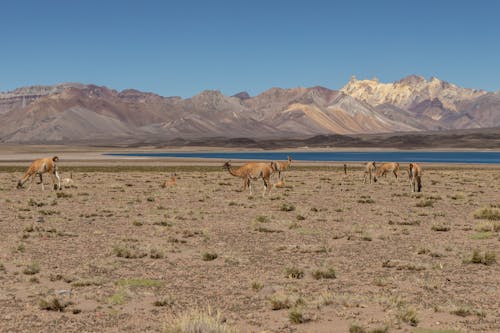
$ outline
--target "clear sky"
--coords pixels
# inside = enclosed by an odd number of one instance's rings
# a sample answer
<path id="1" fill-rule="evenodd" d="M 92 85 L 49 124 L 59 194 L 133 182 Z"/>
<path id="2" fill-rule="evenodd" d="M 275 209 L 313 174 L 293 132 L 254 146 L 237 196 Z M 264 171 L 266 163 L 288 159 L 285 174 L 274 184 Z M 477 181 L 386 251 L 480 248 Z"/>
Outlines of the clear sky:
<path id="1" fill-rule="evenodd" d="M 68 82 L 94 83 L 119 90 L 133 88 L 166 96 L 190 97 L 206 89 L 217 89 L 228 96 L 244 90 L 254 95 L 273 87 L 322 86 L 339 90 L 354 74 L 358 79 L 377 77 L 383 82 L 395 81 L 409 74 L 418 74 L 427 78 L 434 76 L 461 86 L 495 91 L 500 89 L 500 1 L 393 0 L 387 1 L 251 0 L 116 1 L 112 0 L 17 0 L 0 2 L 0 92 L 28 85 Z"/>

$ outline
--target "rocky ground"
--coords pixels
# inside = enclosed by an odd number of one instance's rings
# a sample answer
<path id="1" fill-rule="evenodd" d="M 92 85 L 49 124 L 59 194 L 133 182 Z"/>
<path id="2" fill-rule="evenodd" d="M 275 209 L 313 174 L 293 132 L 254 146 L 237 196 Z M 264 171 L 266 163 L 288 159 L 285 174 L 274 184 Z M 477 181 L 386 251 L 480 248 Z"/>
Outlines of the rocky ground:
<path id="1" fill-rule="evenodd" d="M 466 167 L 451 169 L 425 166 L 423 193 L 410 193 L 406 172 L 397 180 L 390 176 L 375 184 L 362 184 L 362 169 L 350 169 L 346 176 L 340 168 L 330 167 L 293 169 L 286 173 L 286 185 L 262 199 L 260 181 L 254 188 L 254 195 L 241 191 L 241 181 L 220 169 L 186 168 L 177 167 L 177 185 L 165 188 L 159 186 L 169 177 L 169 173 L 139 168 L 115 173 L 103 169 L 72 169 L 74 183 L 60 191 L 42 191 L 38 184 L 29 191 L 15 189 L 16 181 L 23 174 L 15 169 L 4 169 L 0 176 L 0 332 L 164 332 L 192 311 L 218 313 L 217 320 L 239 332 L 496 332 L 500 329 L 499 298 L 500 169 Z M 63 177 L 69 177 L 68 170 L 61 167 Z"/>

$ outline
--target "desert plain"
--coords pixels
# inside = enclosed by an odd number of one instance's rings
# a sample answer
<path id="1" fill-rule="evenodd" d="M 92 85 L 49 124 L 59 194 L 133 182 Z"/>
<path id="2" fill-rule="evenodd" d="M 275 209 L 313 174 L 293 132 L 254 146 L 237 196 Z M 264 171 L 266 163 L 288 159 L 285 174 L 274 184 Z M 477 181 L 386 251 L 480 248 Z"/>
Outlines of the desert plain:
<path id="1" fill-rule="evenodd" d="M 35 183 L 30 191 L 16 189 L 16 183 L 30 163 L 26 160 L 11 158 L 0 163 L 0 332 L 184 332 L 183 328 L 198 322 L 202 328 L 198 332 L 500 332 L 500 166 L 423 164 L 423 192 L 411 193 L 404 162 L 398 180 L 390 174 L 375 184 L 364 184 L 361 163 L 349 163 L 346 175 L 340 163 L 304 164 L 296 163 L 285 173 L 286 187 L 273 189 L 266 197 L 261 197 L 262 181 L 254 182 L 254 195 L 242 190 L 242 181 L 221 168 L 222 163 L 210 161 L 126 160 L 67 161 L 60 155 L 59 169 L 62 179 L 72 175 L 73 182 L 58 191 L 51 190 L 49 176 L 44 176 L 45 190 Z M 176 184 L 164 188 L 160 186 L 176 172 Z"/>

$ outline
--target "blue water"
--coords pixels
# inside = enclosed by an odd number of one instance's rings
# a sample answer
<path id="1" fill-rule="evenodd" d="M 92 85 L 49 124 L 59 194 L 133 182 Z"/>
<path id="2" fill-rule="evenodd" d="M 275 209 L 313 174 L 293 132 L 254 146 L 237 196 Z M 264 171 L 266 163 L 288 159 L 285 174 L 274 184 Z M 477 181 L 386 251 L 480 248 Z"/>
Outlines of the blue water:
<path id="1" fill-rule="evenodd" d="M 211 152 L 167 153 L 113 153 L 104 155 L 138 157 L 152 157 L 156 158 L 161 157 L 198 158 L 213 158 L 229 160 L 286 160 L 289 154 L 294 160 L 303 161 L 339 161 L 352 162 L 375 161 L 421 162 L 448 163 L 498 164 L 500 164 L 500 152 L 494 151 L 481 152 L 475 151 L 432 152 L 416 151 L 362 152 L 296 152 L 290 151 L 288 152 Z"/>

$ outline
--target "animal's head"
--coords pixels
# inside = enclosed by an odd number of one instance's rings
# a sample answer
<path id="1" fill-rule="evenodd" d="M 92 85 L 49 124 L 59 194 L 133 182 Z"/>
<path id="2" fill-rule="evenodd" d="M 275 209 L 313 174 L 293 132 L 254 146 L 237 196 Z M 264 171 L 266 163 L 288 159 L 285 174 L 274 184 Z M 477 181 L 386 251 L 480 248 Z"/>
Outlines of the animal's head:
<path id="1" fill-rule="evenodd" d="M 373 180 L 376 184 L 377 180 L 377 177 L 375 176 L 374 175 Z"/>
<path id="2" fill-rule="evenodd" d="M 23 185 L 22 180 L 18 180 L 17 187 L 17 189 L 21 189 Z"/>
<path id="3" fill-rule="evenodd" d="M 228 170 L 229 170 L 231 166 L 230 161 L 226 161 L 223 166 L 223 169 Z"/>
<path id="4" fill-rule="evenodd" d="M 59 161 L 59 160 L 58 156 L 54 156 L 52 159 L 54 163 L 55 162 Z"/>
<path id="5" fill-rule="evenodd" d="M 291 162 L 292 162 L 292 160 L 291 156 L 288 156 L 288 161 Z"/>

